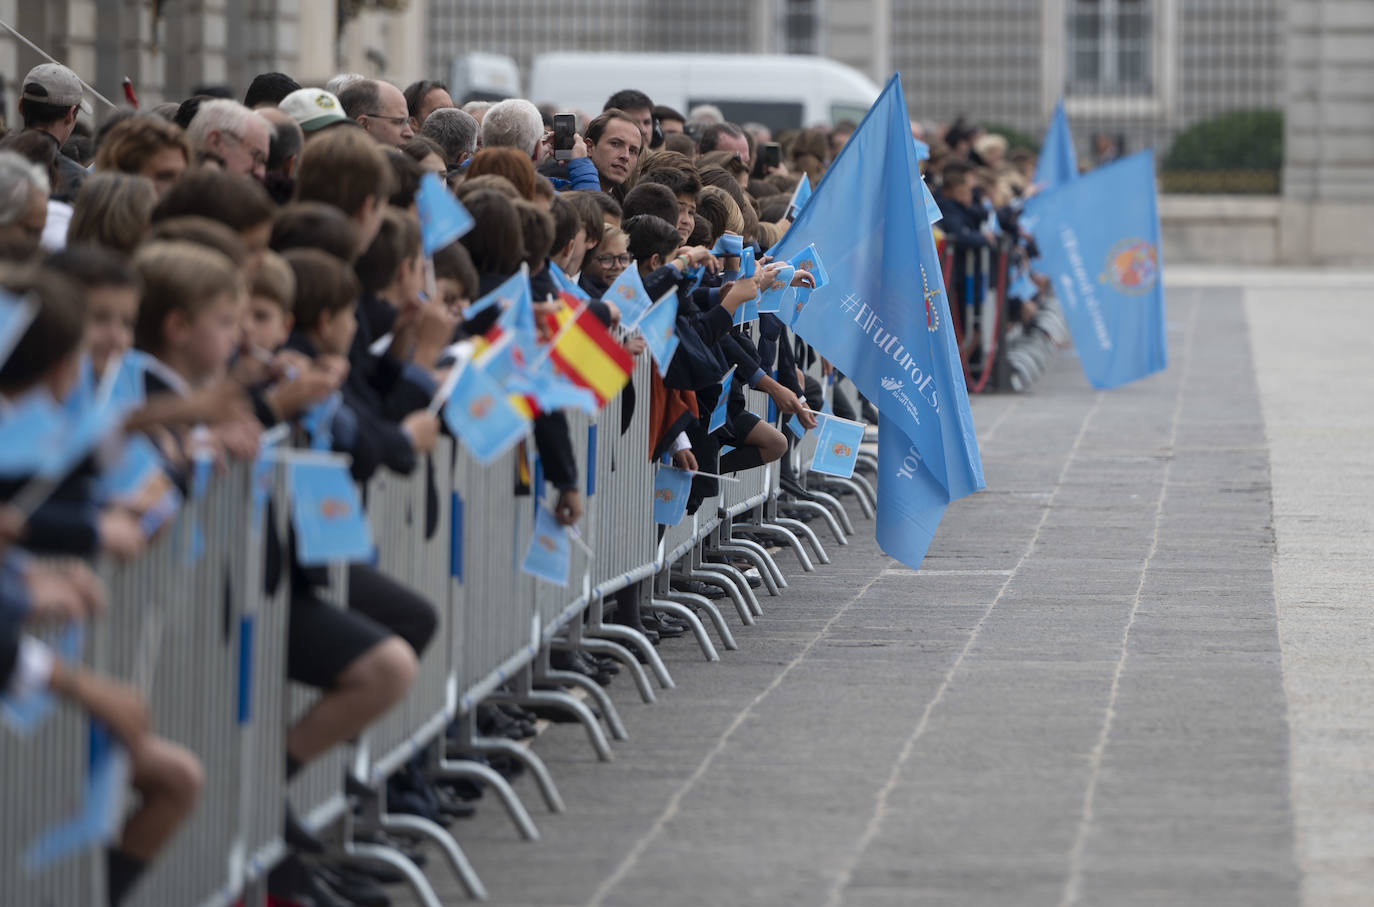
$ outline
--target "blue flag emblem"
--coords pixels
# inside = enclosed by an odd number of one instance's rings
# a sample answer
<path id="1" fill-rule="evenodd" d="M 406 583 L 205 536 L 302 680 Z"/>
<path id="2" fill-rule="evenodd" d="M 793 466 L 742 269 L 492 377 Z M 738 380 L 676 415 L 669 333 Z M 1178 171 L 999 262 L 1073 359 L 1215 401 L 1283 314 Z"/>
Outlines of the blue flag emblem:
<path id="1" fill-rule="evenodd" d="M 1109 389 L 1164 369 L 1167 364 L 1163 287 L 1160 279 L 1159 232 L 1152 151 L 1144 151 L 1100 168 L 1030 199 L 1026 209 L 1036 217 L 1033 232 L 1042 254 L 1041 266 L 1053 281 L 1085 375 L 1094 387 Z"/>
<path id="2" fill-rule="evenodd" d="M 737 367 L 732 365 L 725 374 L 721 382 L 719 399 L 712 412 L 708 424 L 708 433 L 712 433 L 723 426 L 726 422 L 727 408 L 732 379 Z"/>
<path id="3" fill-rule="evenodd" d="M 508 401 L 506 389 L 479 366 L 468 362 L 442 410 L 445 423 L 453 434 L 461 439 L 481 464 L 489 463 L 520 441 L 528 432 L 529 422 Z"/>
<path id="4" fill-rule="evenodd" d="M 636 266 L 632 264 L 622 272 L 608 288 L 603 296 L 603 301 L 612 303 L 620 309 L 622 323 L 634 326 L 653 303 L 644 287 Z"/>
<path id="5" fill-rule="evenodd" d="M 833 163 L 806 208 L 773 251 L 799 268 L 813 245 L 818 287 L 794 318 L 793 329 L 850 379 L 880 410 L 878 542 L 888 554 L 915 568 L 922 561 L 941 513 L 950 502 L 985 487 L 958 350 L 950 321 L 941 268 L 929 224 L 908 113 L 899 78 L 894 75 Z"/>
<path id="6" fill-rule="evenodd" d="M 653 506 L 653 516 L 656 523 L 663 525 L 678 525 L 684 517 L 692 482 L 693 474 L 687 471 L 668 466 L 660 465 L 656 473 Z"/>
<path id="7" fill-rule="evenodd" d="M 341 460 L 319 458 L 293 461 L 287 465 L 292 508 L 292 523 L 296 536 L 297 557 L 302 566 L 320 566 L 338 562 L 369 561 L 375 552 L 370 529 L 357 488 L 347 468 Z"/>
<path id="8" fill-rule="evenodd" d="M 561 526 L 546 507 L 541 504 L 535 507 L 534 525 L 530 541 L 521 564 L 521 571 L 559 586 L 567 587 L 570 562 L 570 544 L 567 527 Z"/>
<path id="9" fill-rule="evenodd" d="M 1056 187 L 1073 181 L 1080 175 L 1073 140 L 1064 108 L 1062 97 L 1057 103 L 1040 152 L 1033 182 L 1045 189 Z"/>
<path id="10" fill-rule="evenodd" d="M 818 426 L 817 444 L 810 467 L 811 471 L 848 478 L 853 474 L 866 425 L 830 415 L 822 415 Z"/>
<path id="11" fill-rule="evenodd" d="M 422 237 L 423 254 L 428 257 L 460 238 L 472 229 L 475 223 L 473 217 L 451 193 L 434 172 L 427 172 L 421 179 L 420 187 L 415 196 Z"/>
<path id="12" fill-rule="evenodd" d="M 637 327 L 655 361 L 660 376 L 664 376 L 680 343 L 675 331 L 678 306 L 678 298 L 675 291 L 669 291 L 642 316 Z"/>

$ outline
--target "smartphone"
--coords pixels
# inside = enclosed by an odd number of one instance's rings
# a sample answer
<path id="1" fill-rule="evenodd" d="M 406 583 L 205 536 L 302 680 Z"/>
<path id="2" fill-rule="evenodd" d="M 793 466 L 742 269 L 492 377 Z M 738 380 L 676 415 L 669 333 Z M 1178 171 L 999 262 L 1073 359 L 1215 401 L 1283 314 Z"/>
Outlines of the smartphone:
<path id="1" fill-rule="evenodd" d="M 572 114 L 556 114 L 553 118 L 554 142 L 553 146 L 555 159 L 559 161 L 566 161 L 571 159 L 576 129 L 576 116 Z"/>
<path id="2" fill-rule="evenodd" d="M 780 144 L 772 142 L 762 144 L 762 165 L 766 174 L 770 169 L 781 166 L 782 162 L 782 154 Z"/>

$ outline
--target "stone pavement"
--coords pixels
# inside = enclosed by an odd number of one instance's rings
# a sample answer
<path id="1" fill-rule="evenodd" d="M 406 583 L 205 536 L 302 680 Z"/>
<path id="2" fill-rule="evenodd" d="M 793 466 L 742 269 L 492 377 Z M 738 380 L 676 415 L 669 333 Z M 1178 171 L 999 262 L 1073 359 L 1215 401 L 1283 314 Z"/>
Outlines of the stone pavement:
<path id="1" fill-rule="evenodd" d="M 1307 778 L 1369 758 L 1348 738 L 1336 758 L 1290 766 L 1289 708 L 1274 589 L 1275 543 L 1269 448 L 1248 329 L 1257 319 L 1278 333 L 1254 344 L 1261 361 L 1279 360 L 1284 328 L 1234 286 L 1169 292 L 1171 367 L 1166 373 L 1108 393 L 1093 392 L 1066 355 L 1029 395 L 979 398 L 973 404 L 989 489 L 952 507 L 920 572 L 909 571 L 876 550 L 869 523 L 814 576 L 782 560 L 793 586 L 765 605 L 757 627 L 734 629 L 741 648 L 710 665 L 686 637 L 660 647 L 678 686 L 645 706 L 623 678 L 610 688 L 632 738 L 615 746 L 615 762 L 599 764 L 576 725 L 554 726 L 534 744 L 557 780 L 569 811 L 550 815 L 527 778 L 517 784 L 544 837 L 524 843 L 494 801 L 454 831 L 498 905 L 839 905 L 1298 904 L 1304 899 L 1304 876 L 1325 857 L 1329 892 L 1360 893 L 1349 868 L 1371 849 L 1369 793 Z M 1364 586 L 1330 577 L 1318 595 L 1369 589 L 1368 514 L 1351 502 L 1334 534 L 1363 529 L 1365 538 L 1342 549 L 1363 572 Z M 1367 691 L 1347 709 L 1294 720 L 1318 755 L 1352 709 L 1372 716 L 1365 675 L 1349 679 Z M 1315 511 L 1298 492 L 1290 509 L 1298 538 L 1340 491 L 1324 484 Z M 446 903 L 465 902 L 460 887 L 432 857 L 430 873 Z M 1325 635 L 1305 637 L 1312 666 L 1342 625 L 1323 613 Z M 1299 689 L 1304 705 L 1328 701 L 1330 671 Z M 1293 458 L 1304 448 L 1301 407 L 1286 408 Z M 1331 840 L 1322 808 L 1360 821 Z M 1289 773 L 1316 809 L 1295 816 Z M 1350 644 L 1341 670 L 1367 668 L 1367 654 Z M 1296 847 L 1295 825 L 1308 842 L 1345 847 L 1339 854 Z M 1371 903 L 1374 897 L 1317 900 L 1309 877 L 1309 903 Z M 1368 392 L 1362 424 L 1369 440 Z"/>

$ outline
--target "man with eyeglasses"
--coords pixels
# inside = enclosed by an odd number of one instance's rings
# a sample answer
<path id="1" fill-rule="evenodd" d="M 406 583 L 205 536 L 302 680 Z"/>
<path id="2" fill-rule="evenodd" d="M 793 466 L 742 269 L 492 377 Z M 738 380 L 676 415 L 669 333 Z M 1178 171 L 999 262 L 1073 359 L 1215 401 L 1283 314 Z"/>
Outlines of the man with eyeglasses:
<path id="1" fill-rule="evenodd" d="M 386 81 L 368 79 L 353 83 L 341 91 L 338 98 L 347 116 L 356 121 L 374 140 L 383 145 L 399 147 L 415 138 L 405 97 L 400 89 Z"/>
<path id="2" fill-rule="evenodd" d="M 216 165 L 227 172 L 250 175 L 260 180 L 264 179 L 270 150 L 272 126 L 266 119 L 234 100 L 216 99 L 202 103 L 186 132 L 197 163 Z"/>

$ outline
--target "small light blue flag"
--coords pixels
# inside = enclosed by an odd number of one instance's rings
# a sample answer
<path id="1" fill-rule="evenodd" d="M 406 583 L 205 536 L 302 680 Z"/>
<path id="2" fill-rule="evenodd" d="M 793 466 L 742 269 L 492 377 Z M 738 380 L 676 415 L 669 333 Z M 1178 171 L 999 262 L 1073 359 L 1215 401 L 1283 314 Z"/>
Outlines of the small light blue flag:
<path id="1" fill-rule="evenodd" d="M 521 564 L 521 571 L 563 588 L 568 585 L 571 546 L 567 527 L 560 525 L 551 512 L 541 503 L 535 507 L 534 523 L 530 541 Z"/>
<path id="2" fill-rule="evenodd" d="M 91 720 L 87 777 L 79 810 L 73 818 L 45 832 L 29 847 L 24 856 L 25 870 L 36 873 L 60 861 L 98 845 L 112 842 L 125 820 L 123 806 L 130 775 L 129 757 L 123 746 L 100 724 Z"/>
<path id="3" fill-rule="evenodd" d="M 457 240 L 474 227 L 474 218 L 451 193 L 434 172 L 427 172 L 422 178 L 415 198 L 422 237 L 423 254 L 428 257 Z"/>
<path id="4" fill-rule="evenodd" d="M 760 295 L 756 292 L 753 298 L 743 303 L 736 309 L 732 319 L 732 325 L 737 326 L 753 321 L 757 320 L 759 315 Z"/>
<path id="5" fill-rule="evenodd" d="M 741 257 L 743 248 L 743 237 L 737 234 L 723 233 L 711 249 L 712 254 L 718 257 Z"/>
<path id="6" fill-rule="evenodd" d="M 660 376 L 665 375 L 679 344 L 679 339 L 676 334 L 676 320 L 678 308 L 678 299 L 676 291 L 668 291 L 641 318 L 637 327 L 655 361 Z"/>
<path id="7" fill-rule="evenodd" d="M 1167 364 L 1164 295 L 1161 274 L 1159 221 L 1157 212 L 1153 152 L 1146 150 L 1094 170 L 1029 199 L 1026 210 L 1036 216 L 1033 233 L 1042 255 L 1040 267 L 1051 279 L 1073 338 L 1079 361 L 1089 382 L 1098 389 L 1115 387 L 1164 369 Z"/>
<path id="8" fill-rule="evenodd" d="M 763 291 L 758 302 L 758 313 L 777 313 L 781 311 L 786 301 L 795 269 L 789 264 L 785 264 L 777 273 L 770 288 Z"/>
<path id="9" fill-rule="evenodd" d="M 608 288 L 602 298 L 603 302 L 611 302 L 621 310 L 621 323 L 634 326 L 653 303 L 644 287 L 636 266 L 633 264 L 622 272 Z"/>
<path id="10" fill-rule="evenodd" d="M 502 385 L 511 394 L 533 397 L 541 412 L 550 412 L 562 409 L 576 410 L 592 415 L 598 412 L 600 408 L 596 396 L 590 389 L 573 384 L 556 371 L 547 358 L 536 367 L 513 372 Z"/>
<path id="11" fill-rule="evenodd" d="M 785 315 L 789 323 L 795 324 L 796 320 L 801 314 L 815 290 L 821 289 L 829 284 L 829 276 L 815 244 L 810 244 L 794 255 L 788 262 L 797 271 L 804 270 L 811 274 L 814 281 L 814 289 L 800 286 L 792 288 L 793 303 L 790 312 L 784 309 L 779 315 Z M 773 249 L 775 256 L 777 247 Z M 788 237 L 793 232 L 789 230 Z"/>
<path id="12" fill-rule="evenodd" d="M 828 284 L 816 290 L 795 318 L 792 328 L 849 379 L 881 412 L 877 538 L 883 550 L 914 569 L 919 566 L 938 518 L 926 519 L 929 513 L 942 513 L 949 502 L 985 487 L 956 340 L 951 327 L 939 259 L 926 213 L 908 112 L 899 77 L 893 76 L 829 168 L 806 208 L 772 252 L 778 258 L 792 262 L 812 244 L 823 258 Z"/>
<path id="13" fill-rule="evenodd" d="M 336 391 L 311 406 L 300 417 L 301 425 L 309 440 L 310 450 L 327 451 L 333 447 L 333 423 L 343 401 L 341 393 Z"/>
<path id="14" fill-rule="evenodd" d="M 785 422 L 786 426 L 791 432 L 795 438 L 799 440 L 805 436 L 807 430 L 795 413 Z"/>
<path id="15" fill-rule="evenodd" d="M 10 406 L 9 411 L 0 416 L 0 478 L 13 479 L 34 476 L 42 470 L 47 460 L 53 455 L 65 425 L 61 411 L 44 392 L 28 393 Z"/>
<path id="16" fill-rule="evenodd" d="M 148 355 L 138 350 L 130 349 L 125 351 L 119 359 L 107 363 L 106 370 L 99 383 L 100 388 L 108 397 L 108 402 L 128 408 L 134 408 L 143 404 L 146 400 L 146 390 L 145 375 L 149 359 Z"/>
<path id="17" fill-rule="evenodd" d="M 688 269 L 684 275 L 688 282 L 680 291 L 685 295 L 691 294 L 699 285 L 705 271 L 704 265 L 697 265 Z"/>
<path id="18" fill-rule="evenodd" d="M 819 419 L 817 442 L 810 469 L 815 472 L 847 478 L 853 474 L 865 430 L 865 425 L 829 415 L 821 415 Z"/>
<path id="19" fill-rule="evenodd" d="M 663 525 L 678 525 L 684 517 L 691 489 L 693 473 L 673 467 L 660 465 L 655 476 L 653 507 L 653 516 L 655 523 Z"/>
<path id="20" fill-rule="evenodd" d="M 465 319 L 471 319 L 492 306 L 498 306 L 504 312 L 509 305 L 523 294 L 529 297 L 530 291 L 527 269 L 523 268 L 513 275 L 489 293 L 472 303 L 464 313 Z"/>
<path id="21" fill-rule="evenodd" d="M 0 367 L 4 364 L 15 347 L 22 338 L 38 310 L 38 304 L 31 298 L 20 298 L 0 289 Z"/>
<path id="22" fill-rule="evenodd" d="M 445 423 L 453 434 L 462 440 L 480 463 L 486 464 L 496 459 L 525 437 L 529 428 L 529 421 L 508 402 L 506 389 L 481 367 L 468 362 L 442 410 Z"/>
<path id="23" fill-rule="evenodd" d="M 0 695 L 0 720 L 20 737 L 29 737 L 44 723 L 55 705 L 52 693 L 45 688 L 32 691 L 23 697 L 11 694 Z M 51 647 L 60 661 L 66 664 L 80 663 L 85 639 L 84 625 L 73 622 L 65 625 Z"/>
<path id="24" fill-rule="evenodd" d="M 725 374 L 721 382 L 719 399 L 712 412 L 708 424 L 708 433 L 712 433 L 723 426 L 726 421 L 728 400 L 732 381 L 736 368 L 733 364 Z"/>
<path id="25" fill-rule="evenodd" d="M 1008 285 L 1007 291 L 1008 297 L 1024 300 L 1034 299 L 1038 292 L 1038 288 L 1030 276 L 1030 268 L 1025 265 L 1021 265 L 1016 268 Z"/>
<path id="26" fill-rule="evenodd" d="M 752 246 L 746 246 L 742 249 L 739 276 L 740 279 L 750 278 L 754 276 L 756 269 L 755 254 Z"/>
<path id="27" fill-rule="evenodd" d="M 928 223 L 932 225 L 937 223 L 943 219 L 943 214 L 928 186 L 922 178 L 921 186 Z"/>
<path id="28" fill-rule="evenodd" d="M 528 266 L 522 265 L 521 270 L 502 286 L 508 286 L 512 281 L 516 281 L 515 293 L 507 301 L 503 300 L 505 307 L 496 323 L 503 329 L 511 332 L 515 343 L 520 353 L 526 362 L 532 361 L 537 354 L 538 332 L 534 313 L 532 292 L 528 277 Z"/>
<path id="29" fill-rule="evenodd" d="M 585 301 L 590 299 L 588 294 L 551 259 L 547 265 L 551 277 L 556 288 L 571 295 L 580 300 Z"/>
<path id="30" fill-rule="evenodd" d="M 292 509 L 292 523 L 295 530 L 298 562 L 304 566 L 319 566 L 341 562 L 369 561 L 375 552 L 370 526 L 364 512 L 358 490 L 346 466 L 342 461 L 331 458 L 312 458 L 289 461 L 287 470 Z"/>
<path id="31" fill-rule="evenodd" d="M 804 209 L 812 194 L 812 189 L 809 178 L 804 172 L 795 189 L 788 208 L 787 219 L 794 221 L 799 213 Z"/>
<path id="32" fill-rule="evenodd" d="M 1062 97 L 1057 103 L 1039 153 L 1034 183 L 1045 189 L 1051 188 L 1074 181 L 1080 175 L 1073 140 L 1064 107 Z"/>

